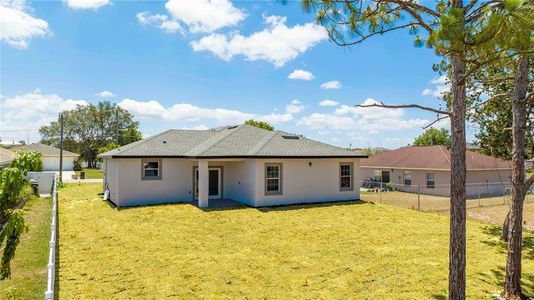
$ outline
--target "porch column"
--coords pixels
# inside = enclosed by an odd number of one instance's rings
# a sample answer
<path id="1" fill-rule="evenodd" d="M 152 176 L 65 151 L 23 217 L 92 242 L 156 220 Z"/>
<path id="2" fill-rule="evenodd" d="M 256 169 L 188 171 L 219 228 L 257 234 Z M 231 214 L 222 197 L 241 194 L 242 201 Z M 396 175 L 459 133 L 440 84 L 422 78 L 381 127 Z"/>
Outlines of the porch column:
<path id="1" fill-rule="evenodd" d="M 208 161 L 206 160 L 199 160 L 198 163 L 198 170 L 199 174 L 198 183 L 198 206 L 201 207 L 208 207 L 209 184 L 209 180 Z"/>

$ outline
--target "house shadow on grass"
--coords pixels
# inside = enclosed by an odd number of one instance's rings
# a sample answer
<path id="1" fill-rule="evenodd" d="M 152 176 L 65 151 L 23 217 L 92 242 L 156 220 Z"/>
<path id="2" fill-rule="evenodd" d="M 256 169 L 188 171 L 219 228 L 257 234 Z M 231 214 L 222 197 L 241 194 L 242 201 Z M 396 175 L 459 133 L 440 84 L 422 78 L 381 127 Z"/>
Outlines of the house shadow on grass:
<path id="1" fill-rule="evenodd" d="M 325 207 L 344 206 L 348 206 L 364 204 L 368 204 L 369 203 L 359 200 L 353 200 L 349 201 L 343 201 L 323 202 L 307 203 L 303 203 L 287 205 L 269 206 L 255 208 L 259 211 L 265 213 L 282 211 L 303 210 L 307 209 Z"/>
<path id="2" fill-rule="evenodd" d="M 322 207 L 345 206 L 365 204 L 373 204 L 375 203 L 358 200 L 344 201 L 321 202 L 292 204 L 288 205 L 267 206 L 261 207 L 253 207 L 240 202 L 229 199 L 225 199 L 221 200 L 209 200 L 209 207 L 198 207 L 198 201 L 180 202 L 153 204 L 134 206 L 119 207 L 109 200 L 105 200 L 106 204 L 111 208 L 119 211 L 126 210 L 157 206 L 178 206 L 187 205 L 194 206 L 205 212 L 247 209 L 255 209 L 261 212 L 265 213 L 281 211 L 301 210 Z"/>

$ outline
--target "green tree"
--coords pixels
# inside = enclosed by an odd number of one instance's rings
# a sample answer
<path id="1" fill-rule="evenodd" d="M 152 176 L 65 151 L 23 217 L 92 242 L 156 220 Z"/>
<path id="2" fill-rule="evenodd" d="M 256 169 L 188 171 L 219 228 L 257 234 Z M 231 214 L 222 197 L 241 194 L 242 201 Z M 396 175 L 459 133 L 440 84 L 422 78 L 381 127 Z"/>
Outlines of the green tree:
<path id="1" fill-rule="evenodd" d="M 262 121 L 257 121 L 252 119 L 246 121 L 245 124 L 268 130 L 271 131 L 275 130 L 274 129 L 274 127 L 270 124 L 268 122 Z"/>
<path id="2" fill-rule="evenodd" d="M 449 130 L 442 128 L 443 129 L 429 128 L 422 134 L 414 140 L 414 145 L 421 146 L 440 145 L 444 145 L 449 146 L 451 141 L 450 140 L 450 135 Z"/>
<path id="3" fill-rule="evenodd" d="M 120 147 L 119 145 L 114 142 L 111 142 L 106 145 L 99 148 L 98 149 L 98 154 L 101 154 L 110 151 L 119 147 Z"/>
<path id="4" fill-rule="evenodd" d="M 75 109 L 63 112 L 64 120 L 64 149 L 80 154 L 82 158 L 86 160 L 89 167 L 96 167 L 96 157 L 98 148 L 105 146 L 112 142 L 122 145 L 128 144 L 136 141 L 142 138 L 139 128 L 139 122 L 133 120 L 133 115 L 126 110 L 110 102 L 104 101 L 97 104 L 92 104 L 84 106 L 78 105 Z M 41 142 L 48 145 L 59 146 L 60 126 L 59 119 L 49 125 L 41 127 L 39 131 L 42 137 Z"/>
<path id="5" fill-rule="evenodd" d="M 29 172 L 41 172 L 43 168 L 43 163 L 41 157 L 41 153 L 34 151 L 22 152 L 24 151 L 19 151 L 9 165 L 9 167 L 16 168 L 22 171 L 23 175 L 25 175 Z"/>
<path id="6" fill-rule="evenodd" d="M 23 176 L 23 172 L 19 168 L 7 167 L 0 174 L 0 226 L 1 230 L 0 235 L 0 251 L 2 255 L 0 267 L 0 279 L 5 279 L 11 276 L 10 262 L 14 256 L 17 247 L 20 241 L 20 236 L 27 228 L 23 216 L 22 210 L 15 208 L 18 203 L 21 199 L 22 192 L 27 183 Z"/>
<path id="7" fill-rule="evenodd" d="M 444 56 L 451 69 L 449 78 L 451 83 L 450 100 L 446 111 L 414 104 L 408 105 L 386 105 L 382 104 L 364 105 L 388 108 L 401 108 L 406 107 L 419 108 L 434 112 L 451 118 L 451 153 L 452 157 L 451 170 L 450 242 L 449 289 L 448 298 L 453 299 L 465 299 L 466 231 L 466 151 L 465 128 L 467 106 L 466 101 L 466 80 L 473 71 L 499 58 L 498 55 L 507 52 L 494 46 L 492 39 L 506 24 L 502 22 L 503 11 L 506 7 L 503 1 L 470 0 L 466 3 L 462 0 L 439 0 L 433 3 L 408 0 L 365 0 L 343 1 L 321 0 L 302 0 L 302 5 L 305 11 L 316 11 L 317 22 L 325 27 L 331 40 L 338 45 L 347 46 L 359 44 L 372 37 L 379 36 L 392 31 L 406 29 L 415 35 L 414 44 L 419 47 L 424 45 L 435 50 L 438 55 Z"/>

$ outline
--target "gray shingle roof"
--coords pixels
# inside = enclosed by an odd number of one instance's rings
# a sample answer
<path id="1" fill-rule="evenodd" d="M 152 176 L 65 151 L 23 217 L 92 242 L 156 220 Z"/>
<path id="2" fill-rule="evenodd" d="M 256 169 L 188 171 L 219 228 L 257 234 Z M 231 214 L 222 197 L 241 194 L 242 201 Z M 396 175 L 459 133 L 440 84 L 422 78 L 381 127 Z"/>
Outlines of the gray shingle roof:
<path id="1" fill-rule="evenodd" d="M 46 145 L 38 143 L 33 143 L 35 144 L 31 144 L 17 147 L 11 149 L 11 150 L 16 151 L 21 150 L 25 152 L 30 151 L 35 151 L 40 152 L 42 156 L 46 156 L 48 157 L 52 156 L 56 157 L 55 156 L 59 157 L 60 155 L 60 149 Z M 78 157 L 79 155 L 75 153 L 69 151 L 63 150 L 63 156 L 68 157 Z"/>
<path id="2" fill-rule="evenodd" d="M 169 130 L 153 136 L 121 147 L 99 155 L 101 157 L 177 157 L 200 158 L 268 157 L 368 157 L 349 150 L 279 131 L 271 131 L 244 124 L 245 125 L 221 127 L 207 130 Z"/>

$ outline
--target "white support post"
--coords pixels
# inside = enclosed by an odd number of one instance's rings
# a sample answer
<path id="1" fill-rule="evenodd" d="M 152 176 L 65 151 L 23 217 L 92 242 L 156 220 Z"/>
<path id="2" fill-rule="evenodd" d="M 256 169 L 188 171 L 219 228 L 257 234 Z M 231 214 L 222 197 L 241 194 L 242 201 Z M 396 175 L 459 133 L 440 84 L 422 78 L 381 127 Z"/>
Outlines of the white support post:
<path id="1" fill-rule="evenodd" d="M 209 177 L 208 160 L 198 160 L 198 170 L 199 174 L 198 181 L 198 207 L 208 207 L 209 203 Z"/>

